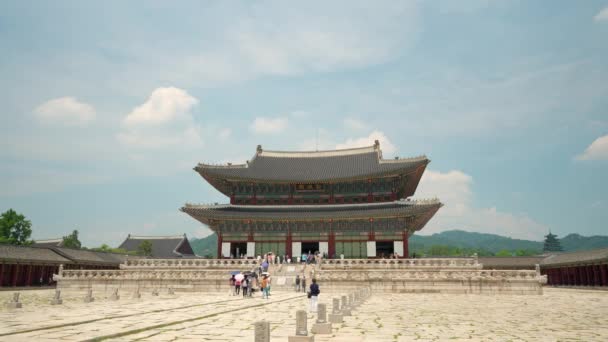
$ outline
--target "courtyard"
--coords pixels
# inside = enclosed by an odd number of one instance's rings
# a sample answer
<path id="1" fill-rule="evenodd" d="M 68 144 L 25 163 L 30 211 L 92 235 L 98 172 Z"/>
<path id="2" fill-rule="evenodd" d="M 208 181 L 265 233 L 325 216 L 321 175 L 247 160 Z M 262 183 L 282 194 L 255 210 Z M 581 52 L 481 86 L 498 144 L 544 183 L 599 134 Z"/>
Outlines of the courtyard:
<path id="1" fill-rule="evenodd" d="M 227 293 L 176 293 L 172 296 L 163 291 L 157 296 L 142 292 L 142 299 L 130 299 L 130 293 L 122 293 L 119 301 L 111 301 L 98 294 L 92 303 L 83 303 L 84 293 L 62 293 L 64 302 L 60 305 L 50 305 L 54 290 L 32 290 L 21 292 L 22 309 L 8 309 L 3 306 L 0 312 L 0 340 L 7 341 L 43 340 L 62 341 L 102 340 L 111 341 L 168 341 L 179 340 L 216 341 L 253 341 L 253 323 L 264 318 L 271 323 L 271 341 L 287 341 L 287 337 L 295 334 L 295 314 L 297 310 L 306 309 L 308 301 L 303 294 L 275 291 L 269 300 L 233 296 Z M 542 296 L 419 294 L 375 294 L 344 319 L 344 323 L 334 325 L 331 335 L 315 335 L 315 341 L 421 341 L 466 340 L 503 341 L 604 341 L 608 339 L 608 292 L 602 291 L 546 288 Z M 328 304 L 328 312 L 331 312 L 331 298 L 339 294 L 321 293 L 319 302 Z M 11 291 L 0 292 L 0 301 L 6 302 L 13 296 Z M 316 314 L 308 313 L 309 332 L 316 318 Z"/>

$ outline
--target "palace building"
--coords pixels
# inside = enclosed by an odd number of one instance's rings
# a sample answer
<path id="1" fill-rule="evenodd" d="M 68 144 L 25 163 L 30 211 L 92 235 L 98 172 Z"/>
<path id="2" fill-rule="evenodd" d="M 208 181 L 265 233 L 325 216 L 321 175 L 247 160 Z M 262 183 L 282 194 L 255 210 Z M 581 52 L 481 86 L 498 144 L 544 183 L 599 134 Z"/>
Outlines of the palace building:
<path id="1" fill-rule="evenodd" d="M 421 230 L 442 205 L 438 200 L 409 200 L 414 194 L 424 171 L 430 160 L 425 157 L 384 159 L 377 140 L 373 146 L 340 150 L 307 152 L 264 151 L 259 145 L 254 157 L 245 164 L 210 165 L 198 164 L 194 169 L 211 185 L 231 199 L 229 204 L 200 205 L 186 204 L 181 210 L 209 227 L 218 235 L 218 258 L 243 256 L 252 257 L 270 252 L 280 255 L 298 256 L 304 253 L 320 251 L 332 257 L 361 258 L 388 257 L 395 253 L 401 257 L 408 257 L 408 238 L 417 231 Z"/>

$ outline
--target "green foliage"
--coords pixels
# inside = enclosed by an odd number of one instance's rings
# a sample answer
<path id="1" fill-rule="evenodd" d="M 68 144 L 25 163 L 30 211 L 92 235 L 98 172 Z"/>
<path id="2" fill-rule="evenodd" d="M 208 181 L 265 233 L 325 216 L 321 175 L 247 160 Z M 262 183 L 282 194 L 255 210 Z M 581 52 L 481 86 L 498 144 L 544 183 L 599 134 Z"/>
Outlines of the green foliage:
<path id="1" fill-rule="evenodd" d="M 30 237 L 32 232 L 30 220 L 26 220 L 24 215 L 16 213 L 12 208 L 0 215 L 0 242 L 18 245 L 26 245 L 32 242 L 28 240 Z"/>
<path id="2" fill-rule="evenodd" d="M 137 254 L 137 252 L 133 251 L 128 251 L 124 249 L 118 248 L 112 248 L 106 244 L 103 244 L 99 247 L 95 248 L 91 248 L 91 250 L 96 251 L 113 253 L 124 254 Z"/>
<path id="3" fill-rule="evenodd" d="M 495 254 L 495 256 L 502 257 L 509 257 L 513 255 L 513 253 L 511 251 L 503 249 Z"/>
<path id="4" fill-rule="evenodd" d="M 71 234 L 68 235 L 63 237 L 63 247 L 73 248 L 80 249 L 81 247 L 81 243 L 78 238 L 78 230 L 74 230 Z"/>
<path id="5" fill-rule="evenodd" d="M 138 254 L 144 256 L 151 256 L 152 254 L 152 244 L 149 240 L 145 240 L 138 246 L 137 253 Z"/>

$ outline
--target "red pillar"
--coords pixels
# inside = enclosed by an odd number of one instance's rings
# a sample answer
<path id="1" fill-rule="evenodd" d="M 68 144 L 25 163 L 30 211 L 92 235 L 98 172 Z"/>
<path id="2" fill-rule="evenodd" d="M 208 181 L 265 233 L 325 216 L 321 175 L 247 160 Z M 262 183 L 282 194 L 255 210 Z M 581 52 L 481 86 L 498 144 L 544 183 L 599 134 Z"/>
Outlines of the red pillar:
<path id="1" fill-rule="evenodd" d="M 13 272 L 12 277 L 12 286 L 15 287 L 17 286 L 17 282 L 19 270 L 19 265 L 17 264 L 13 264 L 15 265 L 12 265 Z"/>
<path id="2" fill-rule="evenodd" d="M 586 285 L 589 286 L 593 286 L 594 282 L 593 281 L 593 271 L 591 266 L 585 266 L 586 280 Z"/>
<path id="3" fill-rule="evenodd" d="M 292 235 L 291 230 L 289 227 L 289 223 L 287 223 L 288 227 L 287 232 L 286 246 L 285 251 L 286 249 L 286 254 L 295 262 L 296 259 L 295 258 L 292 254 L 292 244 L 293 246 L 292 239 Z"/>
<path id="4" fill-rule="evenodd" d="M 3 278 L 4 271 L 4 264 L 2 264 L 4 263 L 0 264 L 0 287 L 4 286 L 3 285 L 4 276 Z"/>
<path id="5" fill-rule="evenodd" d="M 373 203 L 372 183 L 372 179 L 368 179 L 368 189 L 367 202 L 371 203 L 372 201 Z"/>
<path id="6" fill-rule="evenodd" d="M 333 258 L 336 253 L 335 240 L 335 234 L 332 230 L 329 234 L 328 245 L 328 250 L 329 258 Z"/>
<path id="7" fill-rule="evenodd" d="M 603 264 L 605 265 L 600 265 L 600 270 L 602 282 L 602 286 L 608 286 L 608 264 Z"/>
<path id="8" fill-rule="evenodd" d="M 26 286 L 31 286 L 32 284 L 32 271 L 33 265 L 27 265 L 27 275 Z"/>
<path id="9" fill-rule="evenodd" d="M 601 286 L 600 270 L 600 266 L 599 265 L 595 265 L 593 266 L 594 276 L 594 282 L 595 286 Z"/>
<path id="10" fill-rule="evenodd" d="M 409 238 L 407 230 L 403 231 L 403 257 L 405 258 L 409 258 Z"/>
<path id="11" fill-rule="evenodd" d="M 221 232 L 217 232 L 218 239 L 217 246 L 217 258 L 220 259 L 222 258 L 222 236 Z"/>
<path id="12" fill-rule="evenodd" d="M 233 192 L 230 197 L 230 204 L 235 204 L 235 195 Z"/>

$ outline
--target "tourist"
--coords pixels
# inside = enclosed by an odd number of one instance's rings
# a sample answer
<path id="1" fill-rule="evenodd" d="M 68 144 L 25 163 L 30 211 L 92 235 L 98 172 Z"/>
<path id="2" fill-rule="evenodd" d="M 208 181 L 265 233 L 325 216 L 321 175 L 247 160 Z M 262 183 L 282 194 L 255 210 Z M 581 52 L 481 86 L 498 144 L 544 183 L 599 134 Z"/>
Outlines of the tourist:
<path id="1" fill-rule="evenodd" d="M 302 292 L 306 292 L 306 277 L 303 273 L 301 280 L 301 286 Z"/>
<path id="2" fill-rule="evenodd" d="M 300 277 L 301 276 L 297 275 L 295 281 L 295 288 L 296 292 L 300 292 Z"/>
<path id="3" fill-rule="evenodd" d="M 307 257 L 307 256 L 304 252 L 301 257 L 301 261 L 302 263 L 306 263 Z"/>
<path id="4" fill-rule="evenodd" d="M 264 298 L 269 299 L 267 289 L 268 282 L 268 278 L 265 274 L 261 282 L 262 298 Z"/>
<path id="5" fill-rule="evenodd" d="M 241 280 L 243 278 L 238 277 L 240 278 L 235 278 L 235 295 L 239 295 L 240 294 Z"/>
<path id="6" fill-rule="evenodd" d="M 310 286 L 309 296 L 310 300 L 310 312 L 315 312 L 317 311 L 318 297 L 319 293 L 320 295 L 320 290 L 315 278 L 312 279 L 312 283 Z"/>
<path id="7" fill-rule="evenodd" d="M 235 275 L 233 274 L 232 273 L 230 280 L 229 280 L 231 288 L 233 289 L 232 294 L 232 295 L 236 295 L 235 279 Z"/>
<path id="8" fill-rule="evenodd" d="M 249 289 L 249 285 L 250 281 L 249 282 L 249 277 L 245 277 L 242 282 L 243 298 L 247 297 Z"/>

